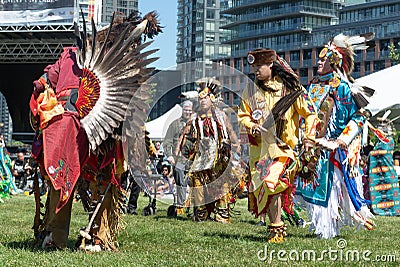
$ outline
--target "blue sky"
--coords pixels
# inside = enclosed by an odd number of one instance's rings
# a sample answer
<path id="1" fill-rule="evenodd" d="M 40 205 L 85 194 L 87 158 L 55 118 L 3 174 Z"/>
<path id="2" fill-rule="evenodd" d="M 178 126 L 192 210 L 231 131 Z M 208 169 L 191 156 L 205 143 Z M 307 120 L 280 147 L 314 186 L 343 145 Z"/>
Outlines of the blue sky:
<path id="1" fill-rule="evenodd" d="M 165 69 L 172 66 L 176 66 L 176 38 L 177 32 L 176 28 L 177 20 L 177 0 L 139 0 L 139 11 L 144 15 L 149 12 L 155 10 L 158 12 L 162 27 L 164 25 L 163 32 L 154 38 L 154 43 L 148 49 L 153 49 L 158 48 L 159 50 L 155 55 L 160 58 L 150 66 L 156 67 L 158 69 Z"/>

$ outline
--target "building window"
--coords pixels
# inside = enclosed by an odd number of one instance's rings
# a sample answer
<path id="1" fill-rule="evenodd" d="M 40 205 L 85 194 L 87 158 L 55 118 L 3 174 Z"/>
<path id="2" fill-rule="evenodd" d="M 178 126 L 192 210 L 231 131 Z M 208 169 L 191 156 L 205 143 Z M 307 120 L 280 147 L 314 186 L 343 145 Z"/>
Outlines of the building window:
<path id="1" fill-rule="evenodd" d="M 308 77 L 308 69 L 306 68 L 302 68 L 300 69 L 299 70 L 299 75 L 302 77 Z"/>
<path id="2" fill-rule="evenodd" d="M 210 7 L 216 7 L 216 0 L 207 0 L 207 6 Z"/>
<path id="3" fill-rule="evenodd" d="M 206 18 L 209 19 L 215 19 L 215 10 L 207 10 L 206 13 Z"/>
<path id="4" fill-rule="evenodd" d="M 215 40 L 215 34 L 213 33 L 206 33 L 206 42 L 214 42 Z"/>
<path id="5" fill-rule="evenodd" d="M 383 51 L 388 50 L 388 47 L 390 43 L 390 40 L 384 39 L 379 41 L 380 43 L 380 51 Z"/>
<path id="6" fill-rule="evenodd" d="M 369 73 L 371 69 L 370 68 L 370 63 L 371 62 L 367 61 L 365 63 L 365 71 L 367 75 L 367 71 Z"/>
<path id="7" fill-rule="evenodd" d="M 235 69 L 240 70 L 241 68 L 241 58 L 237 58 L 235 59 L 234 60 L 234 67 Z"/>
<path id="8" fill-rule="evenodd" d="M 234 93 L 233 94 L 233 105 L 235 105 L 239 106 L 240 104 L 240 100 L 241 100 L 239 96 L 240 95 L 238 95 Z"/>
<path id="9" fill-rule="evenodd" d="M 225 103 L 229 103 L 230 97 L 230 92 L 224 92 L 224 97 Z"/>
<path id="10" fill-rule="evenodd" d="M 214 46 L 212 45 L 206 45 L 206 52 L 205 50 L 206 56 L 214 56 L 215 50 L 214 51 Z"/>
<path id="11" fill-rule="evenodd" d="M 291 51 L 290 54 L 290 60 L 293 61 L 299 61 L 300 59 L 300 52 L 298 51 Z"/>
<path id="12" fill-rule="evenodd" d="M 312 58 L 312 50 L 304 50 L 303 53 L 303 60 L 311 60 Z"/>
<path id="13" fill-rule="evenodd" d="M 213 22 L 206 22 L 206 30 L 209 31 L 215 31 L 215 23 Z"/>
<path id="14" fill-rule="evenodd" d="M 354 66 L 354 72 L 360 72 L 360 63 L 355 63 Z"/>
<path id="15" fill-rule="evenodd" d="M 380 60 L 381 61 L 375 61 L 374 64 L 374 72 L 384 69 L 385 67 L 384 61 Z"/>

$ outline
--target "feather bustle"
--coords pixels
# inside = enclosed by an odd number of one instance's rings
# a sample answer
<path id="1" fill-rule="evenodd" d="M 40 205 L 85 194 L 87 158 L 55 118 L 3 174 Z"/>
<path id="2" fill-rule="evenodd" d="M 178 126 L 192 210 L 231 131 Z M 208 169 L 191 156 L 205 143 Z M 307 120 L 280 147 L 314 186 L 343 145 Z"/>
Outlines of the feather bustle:
<path id="1" fill-rule="evenodd" d="M 150 87 L 146 85 L 142 88 L 140 85 L 147 79 L 154 69 L 146 67 L 158 58 L 147 58 L 158 50 L 141 51 L 149 46 L 151 42 L 142 44 L 141 38 L 143 34 L 147 37 L 151 38 L 161 32 L 154 11 L 140 21 L 124 23 L 121 33 L 110 39 L 114 26 L 114 13 L 108 29 L 103 30 L 107 32 L 103 45 L 98 43 L 96 30 L 92 20 L 92 42 L 88 42 L 88 36 L 86 30 L 86 22 L 83 27 L 83 31 L 78 37 L 82 42 L 82 49 L 77 54 L 81 63 L 85 67 L 92 71 L 98 79 L 101 88 L 99 97 L 92 108 L 88 109 L 88 114 L 81 118 L 81 123 L 88 137 L 91 151 L 105 151 L 107 142 L 111 137 L 117 138 L 118 129 L 126 116 L 136 119 L 129 128 L 133 136 L 144 135 L 144 122 L 147 116 L 145 112 L 148 106 L 144 101 L 151 98 Z M 134 143 L 137 149 L 142 146 L 137 138 Z M 140 156 L 140 161 L 145 161 L 144 154 Z M 112 40 L 112 46 L 107 46 L 108 40 Z M 128 115 L 127 110 L 135 111 Z M 134 154 L 140 152 L 135 148 Z"/>

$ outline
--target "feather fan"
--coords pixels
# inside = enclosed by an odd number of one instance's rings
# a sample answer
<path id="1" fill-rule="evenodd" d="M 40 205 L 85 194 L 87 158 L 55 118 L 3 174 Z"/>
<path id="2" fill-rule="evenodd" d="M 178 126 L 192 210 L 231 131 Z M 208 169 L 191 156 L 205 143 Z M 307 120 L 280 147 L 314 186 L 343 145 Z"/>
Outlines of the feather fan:
<path id="1" fill-rule="evenodd" d="M 140 86 L 146 81 L 153 69 L 147 66 L 158 58 L 147 58 L 158 50 L 142 51 L 152 42 L 142 43 L 142 39 L 152 38 L 162 32 L 157 20 L 156 12 L 151 12 L 142 19 L 137 16 L 131 16 L 127 18 L 117 18 L 115 12 L 109 25 L 98 32 L 92 19 L 92 35 L 87 34 L 85 20 L 83 26 L 83 32 L 80 32 L 75 23 L 75 34 L 79 49 L 77 53 L 78 63 L 83 69 L 83 73 L 76 103 L 77 110 L 81 118 L 81 124 L 87 135 L 91 151 L 95 153 L 104 152 L 111 138 L 115 137 L 125 119 L 133 119 L 126 128 L 127 136 L 134 141 L 143 140 L 143 144 L 133 144 L 134 149 L 128 153 L 135 153 L 141 149 L 145 150 L 144 143 L 145 138 L 144 125 L 147 116 L 144 110 L 148 108 L 146 101 L 152 97 L 149 87 Z M 140 164 L 144 161 L 140 159 Z"/>

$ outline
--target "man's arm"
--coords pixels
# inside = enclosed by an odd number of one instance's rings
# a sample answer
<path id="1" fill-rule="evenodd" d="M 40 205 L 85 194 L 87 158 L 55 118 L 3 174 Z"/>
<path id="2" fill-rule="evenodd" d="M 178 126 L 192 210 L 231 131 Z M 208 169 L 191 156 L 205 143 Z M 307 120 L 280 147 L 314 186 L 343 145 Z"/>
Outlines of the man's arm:
<path id="1" fill-rule="evenodd" d="M 233 129 L 232 125 L 229 120 L 226 114 L 224 113 L 223 112 L 224 122 L 225 123 L 228 135 L 230 137 L 231 145 L 233 149 L 234 152 L 240 153 L 240 142 L 237 136 L 235 131 Z"/>
<path id="2" fill-rule="evenodd" d="M 170 124 L 168 128 L 163 142 L 164 152 L 167 156 L 173 156 L 175 150 L 176 144 L 174 144 L 174 140 L 176 140 L 179 135 L 178 127 L 179 121 L 181 119 L 176 119 L 178 120 L 175 120 Z"/>
<path id="3" fill-rule="evenodd" d="M 295 104 L 295 108 L 299 114 L 299 115 L 303 117 L 305 121 L 305 138 L 309 139 L 310 140 L 315 141 L 316 135 L 316 127 L 319 120 L 318 117 L 315 106 L 314 105 L 304 88 L 303 91 L 296 101 Z"/>
<path id="4" fill-rule="evenodd" d="M 174 157 L 177 157 L 181 155 L 182 149 L 185 145 L 187 141 L 187 136 L 192 130 L 192 121 L 190 120 L 186 125 L 180 135 L 177 142 L 174 153 Z"/>

